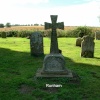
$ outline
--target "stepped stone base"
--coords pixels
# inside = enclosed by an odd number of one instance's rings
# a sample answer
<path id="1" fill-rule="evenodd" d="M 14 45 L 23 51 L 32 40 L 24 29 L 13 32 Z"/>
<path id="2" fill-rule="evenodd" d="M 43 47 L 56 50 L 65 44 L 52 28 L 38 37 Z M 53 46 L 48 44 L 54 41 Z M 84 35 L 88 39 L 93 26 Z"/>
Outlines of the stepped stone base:
<path id="1" fill-rule="evenodd" d="M 43 71 L 43 69 L 41 68 L 37 70 L 36 77 L 65 77 L 72 78 L 73 76 L 72 72 L 69 70 L 67 70 L 67 72 L 63 74 L 61 73 L 42 73 Z"/>

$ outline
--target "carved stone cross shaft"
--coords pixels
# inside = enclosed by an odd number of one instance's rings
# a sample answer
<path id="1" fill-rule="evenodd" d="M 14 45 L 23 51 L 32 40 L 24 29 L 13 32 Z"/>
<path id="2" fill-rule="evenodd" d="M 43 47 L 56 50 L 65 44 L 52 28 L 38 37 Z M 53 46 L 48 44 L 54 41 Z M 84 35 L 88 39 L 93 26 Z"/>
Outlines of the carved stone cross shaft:
<path id="1" fill-rule="evenodd" d="M 56 24 L 57 19 L 57 15 L 51 15 L 51 19 L 52 23 L 49 23 L 45 22 L 45 29 L 50 29 L 51 27 L 52 31 L 51 36 L 51 40 L 50 53 L 57 53 L 55 54 L 59 53 L 58 48 L 57 34 L 56 30 L 57 28 L 62 29 L 64 29 L 64 23 L 63 22 L 57 23 Z"/>

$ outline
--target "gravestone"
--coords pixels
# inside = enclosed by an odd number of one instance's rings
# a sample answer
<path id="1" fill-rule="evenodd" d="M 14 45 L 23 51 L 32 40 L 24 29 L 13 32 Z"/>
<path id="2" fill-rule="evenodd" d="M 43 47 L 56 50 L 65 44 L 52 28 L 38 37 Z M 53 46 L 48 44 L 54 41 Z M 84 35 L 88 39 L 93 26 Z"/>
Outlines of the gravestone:
<path id="1" fill-rule="evenodd" d="M 100 40 L 100 31 L 96 31 L 98 32 L 95 32 L 95 38 L 96 40 Z"/>
<path id="2" fill-rule="evenodd" d="M 82 38 L 80 37 L 79 36 L 76 40 L 76 46 L 80 46 L 81 47 Z"/>
<path id="3" fill-rule="evenodd" d="M 94 42 L 94 38 L 89 36 L 84 36 L 83 39 L 81 46 L 81 57 L 92 58 L 94 57 L 94 49 L 95 43 Z"/>
<path id="4" fill-rule="evenodd" d="M 6 32 L 2 32 L 1 36 L 2 38 L 6 38 L 7 36 L 6 37 Z"/>
<path id="5" fill-rule="evenodd" d="M 43 37 L 40 32 L 33 32 L 30 37 L 30 46 L 31 52 L 31 56 L 40 56 L 44 54 L 43 45 Z"/>
<path id="6" fill-rule="evenodd" d="M 46 55 L 43 62 L 43 68 L 38 70 L 36 74 L 36 77 L 73 77 L 72 73 L 65 67 L 65 60 L 62 54 L 60 53 L 59 52 L 58 46 L 57 35 L 56 30 L 57 28 L 62 29 L 64 29 L 64 24 L 63 22 L 59 23 L 56 23 L 57 19 L 57 15 L 51 15 L 51 19 L 52 23 L 46 23 L 45 21 L 45 29 L 50 29 L 50 28 L 52 29 L 51 36 L 51 43 L 50 50 L 50 54 Z"/>

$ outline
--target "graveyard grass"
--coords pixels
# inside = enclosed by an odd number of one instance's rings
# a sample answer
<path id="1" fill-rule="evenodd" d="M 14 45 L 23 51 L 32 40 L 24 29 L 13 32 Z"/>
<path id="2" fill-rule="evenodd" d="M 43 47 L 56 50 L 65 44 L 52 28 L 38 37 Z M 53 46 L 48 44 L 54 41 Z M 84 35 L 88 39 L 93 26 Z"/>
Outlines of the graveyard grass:
<path id="1" fill-rule="evenodd" d="M 94 58 L 81 58 L 80 56 L 81 48 L 75 46 L 76 40 L 76 38 L 58 38 L 59 49 L 63 50 L 62 51 L 62 55 L 65 57 L 66 63 L 66 67 L 73 71 L 73 72 L 79 76 L 74 79 L 56 78 L 48 79 L 50 78 L 38 78 L 38 79 L 34 77 L 38 68 L 42 68 L 44 56 L 40 57 L 34 57 L 30 56 L 30 50 L 29 39 L 23 38 L 18 38 L 12 37 L 14 38 L 8 38 L 4 39 L 0 38 L 0 100 L 100 100 L 100 42 L 99 40 L 95 40 L 95 49 Z M 44 51 L 45 55 L 49 53 L 50 45 L 50 39 L 48 38 L 44 38 Z M 54 87 L 50 88 L 46 87 L 46 84 L 61 84 L 62 86 L 63 87 L 55 88 Z"/>

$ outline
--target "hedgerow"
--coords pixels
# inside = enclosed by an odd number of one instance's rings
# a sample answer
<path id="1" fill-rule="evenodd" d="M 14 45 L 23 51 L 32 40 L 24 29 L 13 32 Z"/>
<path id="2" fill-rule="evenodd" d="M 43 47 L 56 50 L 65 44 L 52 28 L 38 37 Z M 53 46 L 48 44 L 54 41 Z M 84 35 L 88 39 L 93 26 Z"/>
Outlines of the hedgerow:
<path id="1" fill-rule="evenodd" d="M 80 26 L 82 27 L 77 27 L 76 29 L 70 30 L 61 30 L 57 29 L 57 37 L 83 37 L 85 35 L 89 35 L 94 37 L 94 34 L 95 32 L 92 28 L 84 26 Z M 25 37 L 30 36 L 33 32 L 38 31 L 38 30 L 19 30 L 21 31 L 15 30 L 11 30 L 9 31 L 5 31 L 7 35 L 7 37 Z M 40 31 L 44 38 L 45 37 L 50 37 L 51 35 L 51 30 L 39 30 Z M 1 34 L 5 32 L 3 31 L 0 32 L 0 36 L 1 38 Z"/>

